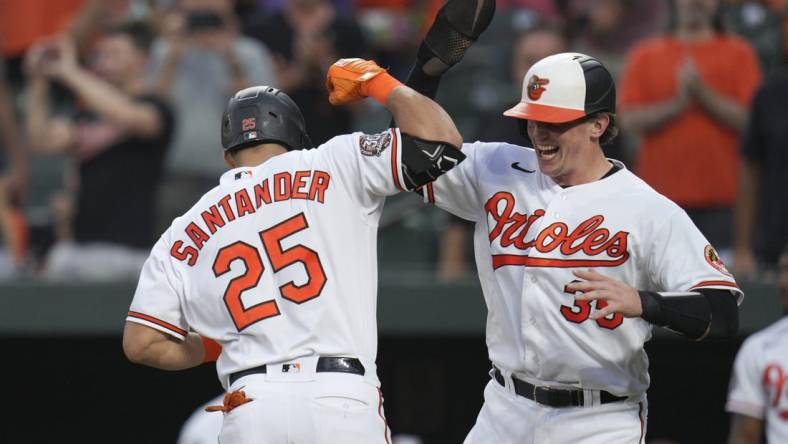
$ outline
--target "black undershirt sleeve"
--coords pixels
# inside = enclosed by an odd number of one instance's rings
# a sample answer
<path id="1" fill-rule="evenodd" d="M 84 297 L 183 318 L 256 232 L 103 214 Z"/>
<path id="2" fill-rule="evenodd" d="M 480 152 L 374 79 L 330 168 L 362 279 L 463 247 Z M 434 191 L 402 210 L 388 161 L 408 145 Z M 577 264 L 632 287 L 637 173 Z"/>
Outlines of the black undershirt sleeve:
<path id="1" fill-rule="evenodd" d="M 691 292 L 676 294 L 645 291 L 639 291 L 643 312 L 641 317 L 652 324 L 667 328 L 695 340 L 701 340 L 707 338 L 727 338 L 735 336 L 738 330 L 738 307 L 736 296 L 728 290 L 714 289 L 701 289 Z"/>

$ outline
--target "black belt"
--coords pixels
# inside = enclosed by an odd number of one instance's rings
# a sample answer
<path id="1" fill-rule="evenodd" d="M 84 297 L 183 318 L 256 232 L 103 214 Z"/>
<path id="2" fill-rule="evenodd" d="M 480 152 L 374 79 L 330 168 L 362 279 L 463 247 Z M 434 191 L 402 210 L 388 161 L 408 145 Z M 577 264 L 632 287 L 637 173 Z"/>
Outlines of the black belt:
<path id="1" fill-rule="evenodd" d="M 355 358 L 343 357 L 319 357 L 317 363 L 316 372 L 328 372 L 349 373 L 363 376 L 365 373 L 365 369 L 361 361 Z M 267 373 L 267 369 L 266 365 L 259 366 L 230 374 L 230 385 L 242 377 L 253 374 L 263 374 Z M 290 364 L 283 364 L 283 372 L 287 372 L 291 367 L 286 367 Z"/>
<path id="2" fill-rule="evenodd" d="M 559 407 L 584 406 L 584 390 L 578 390 L 560 389 L 536 386 L 525 381 L 520 380 L 513 376 L 511 378 L 514 385 L 514 390 L 516 394 L 541 404 L 553 407 Z M 605 391 L 600 391 L 600 402 L 604 404 L 626 400 L 628 397 L 619 397 Z M 498 368 L 494 368 L 494 378 L 500 385 L 505 386 L 505 379 Z"/>

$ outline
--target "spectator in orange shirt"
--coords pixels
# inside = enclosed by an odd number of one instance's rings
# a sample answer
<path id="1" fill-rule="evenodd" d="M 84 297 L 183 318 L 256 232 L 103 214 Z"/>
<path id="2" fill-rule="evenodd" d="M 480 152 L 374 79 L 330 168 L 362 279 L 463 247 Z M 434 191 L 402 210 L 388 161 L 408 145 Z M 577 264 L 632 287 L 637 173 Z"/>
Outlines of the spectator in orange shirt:
<path id="1" fill-rule="evenodd" d="M 2 1 L 0 4 L 0 49 L 5 57 L 12 58 L 20 56 L 37 40 L 45 36 L 51 36 L 64 30 L 79 11 L 86 0 L 27 0 L 20 2 Z"/>
<path id="2" fill-rule="evenodd" d="M 724 32 L 719 25 L 719 0 L 676 0 L 673 4 L 673 24 L 670 33 L 643 41 L 630 51 L 622 73 L 619 114 L 622 127 L 641 138 L 636 167 L 638 174 L 658 191 L 682 206 L 705 235 L 719 250 L 731 250 L 732 209 L 736 194 L 737 172 L 739 164 L 738 141 L 747 121 L 748 104 L 762 76 L 753 49 L 742 39 Z"/>

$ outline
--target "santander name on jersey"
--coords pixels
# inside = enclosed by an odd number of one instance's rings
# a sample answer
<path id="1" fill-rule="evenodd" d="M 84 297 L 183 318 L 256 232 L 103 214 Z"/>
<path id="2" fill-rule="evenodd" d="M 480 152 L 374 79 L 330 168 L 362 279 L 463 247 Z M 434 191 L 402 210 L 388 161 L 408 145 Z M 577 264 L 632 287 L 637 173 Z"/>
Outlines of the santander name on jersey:
<path id="1" fill-rule="evenodd" d="M 487 341 L 491 362 L 505 373 L 511 373 L 531 383 L 550 386 L 605 390 L 620 396 L 642 396 L 648 387 L 648 360 L 642 346 L 651 336 L 652 325 L 639 318 L 627 318 L 617 313 L 594 321 L 589 314 L 604 307 L 605 301 L 579 301 L 565 287 L 576 279 L 573 270 L 592 268 L 605 275 L 622 281 L 635 288 L 664 292 L 684 292 L 699 288 L 722 288 L 742 294 L 717 255 L 683 210 L 624 168 L 606 178 L 586 184 L 563 188 L 540 172 L 534 150 L 502 143 L 477 143 L 463 145 L 466 161 L 428 186 L 424 199 L 476 224 L 474 239 L 477 268 L 488 308 Z"/>
<path id="2" fill-rule="evenodd" d="M 189 222 L 183 230 L 185 236 L 173 243 L 170 253 L 177 260 L 184 261 L 190 266 L 194 266 L 199 258 L 199 252 L 210 237 L 229 222 L 255 212 L 263 206 L 292 199 L 303 199 L 324 203 L 326 191 L 330 183 L 330 175 L 323 171 L 297 171 L 293 174 L 286 171 L 276 173 L 253 185 L 251 189 L 242 188 L 231 194 L 226 194 L 220 198 L 206 210 L 200 211 L 199 217 Z M 252 170 L 242 170 L 235 173 L 239 179 L 252 175 Z"/>

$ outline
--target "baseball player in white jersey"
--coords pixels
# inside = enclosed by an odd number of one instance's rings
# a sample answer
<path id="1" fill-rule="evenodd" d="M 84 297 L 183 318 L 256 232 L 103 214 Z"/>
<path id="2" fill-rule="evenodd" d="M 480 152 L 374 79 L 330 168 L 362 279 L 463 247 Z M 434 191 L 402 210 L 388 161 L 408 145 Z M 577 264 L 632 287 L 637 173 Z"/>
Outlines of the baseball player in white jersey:
<path id="1" fill-rule="evenodd" d="M 785 316 L 773 325 L 751 336 L 744 342 L 737 355 L 733 370 L 726 409 L 732 413 L 732 421 L 729 444 L 761 444 L 764 431 L 768 443 L 788 443 L 788 245 L 779 258 L 778 292 Z"/>
<path id="2" fill-rule="evenodd" d="M 223 347 L 216 366 L 220 382 L 228 392 L 218 409 L 224 412 L 221 443 L 341 443 L 362 444 L 391 442 L 384 417 L 375 364 L 376 350 L 377 227 L 385 196 L 419 186 L 439 176 L 464 158 L 458 147 L 463 142 L 451 119 L 436 103 L 398 82 L 372 61 L 341 59 L 329 69 L 327 84 L 332 104 L 348 103 L 370 95 L 386 106 L 400 127 L 372 135 L 358 133 L 336 137 L 312 150 L 300 110 L 283 92 L 266 86 L 241 90 L 229 102 L 222 121 L 222 141 L 230 170 L 221 177 L 219 185 L 204 195 L 188 212 L 176 219 L 154 247 L 144 267 L 127 318 L 123 344 L 126 355 L 132 361 L 171 371 L 197 366 L 207 358 L 203 337 L 212 338 Z"/>
<path id="3" fill-rule="evenodd" d="M 738 327 L 738 305 L 743 295 L 714 250 L 680 207 L 656 192 L 617 161 L 606 159 L 600 146 L 615 137 L 615 87 L 611 75 L 598 60 L 580 53 L 564 53 L 542 59 L 529 70 L 523 81 L 522 101 L 504 114 L 517 119 L 535 145 L 533 149 L 501 143 L 476 142 L 462 147 L 467 159 L 459 167 L 421 189 L 424 199 L 475 223 L 474 242 L 477 267 L 488 310 L 486 339 L 493 368 L 481 411 L 465 442 L 470 444 L 615 443 L 644 443 L 647 416 L 648 360 L 642 344 L 651 337 L 653 325 L 665 326 L 694 340 L 735 334 Z"/>

